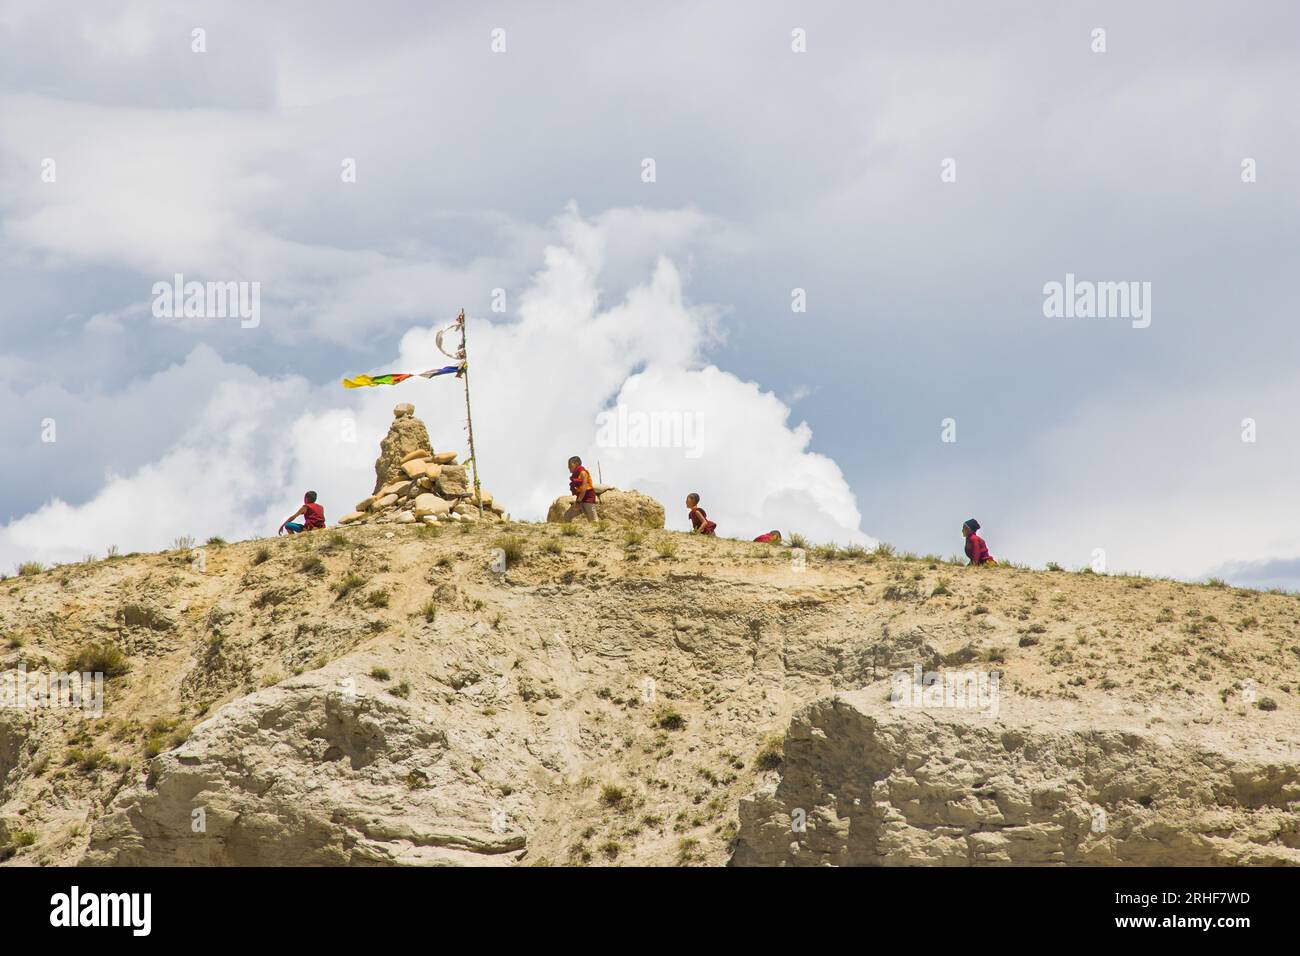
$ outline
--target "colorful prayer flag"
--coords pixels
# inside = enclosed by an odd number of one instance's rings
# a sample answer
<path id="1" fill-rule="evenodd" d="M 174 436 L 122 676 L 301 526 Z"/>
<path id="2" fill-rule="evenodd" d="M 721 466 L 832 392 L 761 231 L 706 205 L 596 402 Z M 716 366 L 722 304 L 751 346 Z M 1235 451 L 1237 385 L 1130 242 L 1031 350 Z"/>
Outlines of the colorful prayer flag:
<path id="1" fill-rule="evenodd" d="M 459 378 L 463 373 L 466 366 L 463 362 L 459 365 L 452 365 L 417 373 L 387 373 L 375 376 L 359 375 L 350 379 L 342 379 L 343 386 L 348 389 L 386 385 L 394 385 L 416 376 L 428 378 L 446 374 L 456 374 Z"/>

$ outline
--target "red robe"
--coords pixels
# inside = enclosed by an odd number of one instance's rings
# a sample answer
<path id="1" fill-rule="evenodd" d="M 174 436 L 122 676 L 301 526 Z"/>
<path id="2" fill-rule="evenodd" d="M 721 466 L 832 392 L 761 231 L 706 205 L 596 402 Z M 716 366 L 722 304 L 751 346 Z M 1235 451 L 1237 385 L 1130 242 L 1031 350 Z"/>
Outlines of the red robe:
<path id="1" fill-rule="evenodd" d="M 707 515 L 703 509 L 696 507 L 690 511 L 689 517 L 694 528 L 698 533 L 706 535 L 715 535 L 716 524 L 707 518 Z"/>
<path id="2" fill-rule="evenodd" d="M 579 466 L 576 470 L 572 471 L 569 484 L 571 493 L 575 495 L 577 503 L 597 503 L 597 498 L 589 471 L 583 466 Z"/>
<path id="3" fill-rule="evenodd" d="M 966 538 L 965 553 L 973 565 L 978 565 L 986 563 L 996 563 L 989 552 L 986 544 L 977 534 L 973 533 Z"/>
<path id="4" fill-rule="evenodd" d="M 304 506 L 304 524 L 307 529 L 321 529 L 326 527 L 324 510 L 322 506 L 317 503 L 306 503 Z"/>

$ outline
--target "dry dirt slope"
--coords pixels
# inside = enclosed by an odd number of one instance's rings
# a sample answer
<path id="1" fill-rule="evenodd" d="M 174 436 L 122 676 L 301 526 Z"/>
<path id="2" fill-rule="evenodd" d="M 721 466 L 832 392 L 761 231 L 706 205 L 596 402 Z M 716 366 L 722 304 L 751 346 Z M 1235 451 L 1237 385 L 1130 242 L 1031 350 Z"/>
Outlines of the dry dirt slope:
<path id="1" fill-rule="evenodd" d="M 0 855 L 10 864 L 637 864 L 1294 863 L 1300 860 L 1296 684 L 1300 655 L 1300 601 L 1295 597 L 1132 578 L 952 566 L 938 561 L 813 552 L 797 571 L 787 550 L 676 534 L 518 524 L 364 528 L 204 548 L 205 568 L 181 552 L 123 557 L 0 582 L 0 669 L 57 670 L 86 643 L 107 639 L 125 651 L 128 672 L 107 682 L 105 716 L 92 721 L 65 710 L 0 709 Z M 891 672 L 914 666 L 1001 673 L 999 714 L 888 706 Z M 513 534 L 522 553 L 502 577 L 489 566 L 500 537 Z"/>

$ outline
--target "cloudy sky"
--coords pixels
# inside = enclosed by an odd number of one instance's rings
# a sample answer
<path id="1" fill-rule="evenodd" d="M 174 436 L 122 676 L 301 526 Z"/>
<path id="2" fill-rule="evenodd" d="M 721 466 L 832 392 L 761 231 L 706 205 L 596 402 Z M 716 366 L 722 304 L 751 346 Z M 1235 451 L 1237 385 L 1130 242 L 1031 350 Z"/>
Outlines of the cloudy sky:
<path id="1" fill-rule="evenodd" d="M 463 449 L 460 384 L 449 378 L 345 392 L 341 376 L 440 366 L 432 331 L 468 310 L 482 479 L 516 517 L 537 518 L 565 487 L 565 458 L 599 459 L 606 482 L 655 494 L 685 529 L 684 493 L 698 490 L 722 535 L 750 537 L 771 527 L 837 543 L 885 541 L 915 552 L 958 552 L 962 520 L 977 516 L 998 558 L 1088 566 L 1101 548 L 1108 568 L 1300 588 L 1300 393 L 1295 316 L 1300 8 L 1291 3 L 709 3 L 147 2 L 0 2 L 0 525 L 0 565 L 168 546 L 176 537 L 269 535 L 312 486 L 336 519 L 370 491 L 376 448 L 397 401 L 413 401 L 439 449 Z M 179 273 L 189 281 L 258 283 L 259 318 L 156 315 L 153 287 Z M 1147 325 L 1124 316 L 1046 317 L 1044 286 L 1079 281 L 1148 283 Z M 687 422 L 691 440 L 656 449 L 600 435 L 599 415 L 618 408 Z"/>

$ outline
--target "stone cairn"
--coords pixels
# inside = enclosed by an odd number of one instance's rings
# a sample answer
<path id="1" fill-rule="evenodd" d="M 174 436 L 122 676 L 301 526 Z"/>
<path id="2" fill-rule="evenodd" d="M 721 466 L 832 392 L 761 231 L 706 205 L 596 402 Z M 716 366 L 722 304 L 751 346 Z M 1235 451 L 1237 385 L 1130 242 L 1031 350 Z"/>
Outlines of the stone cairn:
<path id="1" fill-rule="evenodd" d="M 408 403 L 396 406 L 392 426 L 381 444 L 381 453 L 375 465 L 376 481 L 373 494 L 356 505 L 356 510 L 340 519 L 342 525 L 369 523 L 396 523 L 405 524 L 479 520 L 478 503 L 466 466 L 456 463 L 456 452 L 434 453 L 424 422 L 414 416 L 414 406 Z M 500 521 L 505 512 L 485 489 L 482 493 L 483 520 Z"/>

